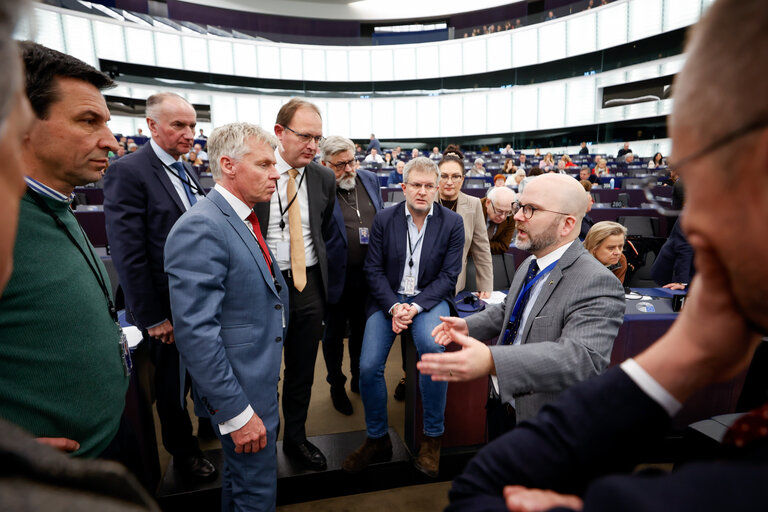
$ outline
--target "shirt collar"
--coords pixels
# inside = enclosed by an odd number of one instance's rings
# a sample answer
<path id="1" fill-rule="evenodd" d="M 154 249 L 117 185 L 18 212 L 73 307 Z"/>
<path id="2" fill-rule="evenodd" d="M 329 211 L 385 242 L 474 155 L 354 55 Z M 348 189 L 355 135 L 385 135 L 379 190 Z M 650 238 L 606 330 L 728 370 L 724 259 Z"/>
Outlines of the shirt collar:
<path id="1" fill-rule="evenodd" d="M 150 139 L 149 143 L 157 156 L 164 165 L 170 166 L 179 160 L 174 158 L 156 143 L 154 139 Z"/>
<path id="2" fill-rule="evenodd" d="M 572 244 L 574 241 L 568 243 L 537 259 L 537 264 L 540 270 L 544 269 L 552 263 L 560 259 L 562 256 Z"/>
<path id="3" fill-rule="evenodd" d="M 67 203 L 71 203 L 75 196 L 74 191 L 69 197 L 28 176 L 25 177 L 27 186 L 39 194 L 48 198 Z"/>
<path id="4" fill-rule="evenodd" d="M 407 202 L 404 202 L 404 204 L 406 219 L 411 219 L 412 217 L 411 213 L 407 206 Z M 427 218 L 431 218 L 433 214 L 434 206 L 434 202 L 430 205 L 430 209 L 427 215 Z"/>
<path id="5" fill-rule="evenodd" d="M 275 166 L 279 173 L 282 174 L 287 173 L 291 169 L 295 167 L 288 164 L 282 157 L 280 153 L 279 147 L 275 149 L 276 162 Z M 303 174 L 305 167 L 301 167 L 299 168 L 295 168 L 298 172 L 300 176 Z"/>
<path id="6" fill-rule="evenodd" d="M 233 209 L 239 218 L 244 221 L 246 220 L 252 211 L 247 205 L 219 183 L 215 183 L 214 189 L 222 195 L 222 196 Z"/>

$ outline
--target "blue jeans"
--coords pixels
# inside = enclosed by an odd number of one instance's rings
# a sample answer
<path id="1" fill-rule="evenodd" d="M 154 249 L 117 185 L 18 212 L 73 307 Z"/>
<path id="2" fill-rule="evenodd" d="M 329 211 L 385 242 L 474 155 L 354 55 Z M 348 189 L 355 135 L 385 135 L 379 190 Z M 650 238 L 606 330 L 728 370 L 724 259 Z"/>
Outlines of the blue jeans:
<path id="1" fill-rule="evenodd" d="M 385 311 L 378 311 L 369 317 L 366 324 L 360 361 L 360 388 L 365 414 L 368 438 L 379 439 L 388 433 L 387 401 L 387 393 L 384 373 L 386 361 L 396 335 L 392 330 L 391 317 Z M 430 437 L 438 437 L 444 433 L 444 414 L 447 390 L 447 382 L 433 382 L 430 376 L 420 375 L 419 382 L 423 406 L 424 434 Z M 430 310 L 417 314 L 409 327 L 411 331 L 418 354 L 444 352 L 444 347 L 436 343 L 430 333 L 440 322 L 439 316 L 449 316 L 449 306 L 445 300 Z M 404 303 L 407 298 L 399 297 Z"/>

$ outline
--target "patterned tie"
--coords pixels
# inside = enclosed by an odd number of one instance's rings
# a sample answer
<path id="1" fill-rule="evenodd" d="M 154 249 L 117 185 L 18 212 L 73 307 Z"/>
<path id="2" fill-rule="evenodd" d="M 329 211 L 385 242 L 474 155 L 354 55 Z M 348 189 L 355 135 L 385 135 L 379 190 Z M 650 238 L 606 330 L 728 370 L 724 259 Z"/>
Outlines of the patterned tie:
<path id="1" fill-rule="evenodd" d="M 296 177 L 299 172 L 293 168 L 289 170 L 289 179 L 287 185 L 287 199 L 289 202 L 296 198 L 289 208 L 289 226 L 291 267 L 294 286 L 299 292 L 303 291 L 307 281 L 306 274 L 306 260 L 299 202 L 297 195 Z"/>
<path id="2" fill-rule="evenodd" d="M 265 241 L 263 237 L 260 229 L 260 225 L 257 217 L 255 213 L 251 212 L 247 218 L 251 225 L 255 236 L 260 247 L 268 267 L 271 275 L 274 277 L 272 266 L 272 261 Z"/>
<path id="3" fill-rule="evenodd" d="M 734 423 L 727 431 L 723 439 L 722 444 L 731 446 L 742 447 L 756 440 L 768 437 L 768 402 L 759 407 L 754 409 L 738 419 Z"/>
<path id="4" fill-rule="evenodd" d="M 180 177 L 187 197 L 191 206 L 195 205 L 197 201 L 195 194 L 193 194 L 190 185 L 189 186 L 190 181 L 188 177 L 184 166 L 182 162 L 178 161 L 170 165 L 175 169 L 176 169 Z"/>
<path id="5" fill-rule="evenodd" d="M 521 288 L 520 305 L 517 314 L 514 319 L 508 322 L 508 332 L 503 341 L 504 345 L 512 344 L 515 340 L 521 321 L 524 312 L 532 289 L 525 290 L 525 287 L 531 282 L 538 272 L 539 268 L 536 259 L 533 259 L 529 265 L 525 280 L 524 281 Z"/>

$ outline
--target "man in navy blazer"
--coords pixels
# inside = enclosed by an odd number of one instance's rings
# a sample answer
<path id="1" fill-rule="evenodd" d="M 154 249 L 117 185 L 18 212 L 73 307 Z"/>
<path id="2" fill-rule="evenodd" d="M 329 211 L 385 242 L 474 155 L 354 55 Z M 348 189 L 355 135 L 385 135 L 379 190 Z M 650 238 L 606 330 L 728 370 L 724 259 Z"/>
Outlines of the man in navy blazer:
<path id="1" fill-rule="evenodd" d="M 165 249 L 165 263 L 169 281 L 171 303 L 180 356 L 192 379 L 196 414 L 210 417 L 221 442 L 224 459 L 222 491 L 222 510 L 270 511 L 275 509 L 277 472 L 276 445 L 279 418 L 277 389 L 289 302 L 286 283 L 261 234 L 256 216 L 251 210 L 256 202 L 269 200 L 280 177 L 275 167 L 276 138 L 259 127 L 245 123 L 234 123 L 214 129 L 208 140 L 210 168 L 216 182 L 214 189 L 179 220 L 169 234 Z"/>
<path id="2" fill-rule="evenodd" d="M 340 136 L 330 136 L 321 143 L 321 164 L 333 170 L 336 177 L 336 202 L 331 220 L 324 235 L 328 260 L 334 263 L 328 266 L 328 303 L 323 341 L 323 353 L 327 370 L 327 381 L 331 387 L 331 396 L 334 407 L 343 414 L 352 415 L 353 409 L 345 390 L 346 377 L 342 371 L 343 349 L 348 323 L 350 332 L 348 342 L 352 391 L 359 394 L 359 362 L 365 324 L 365 303 L 368 296 L 368 289 L 363 270 L 363 265 L 367 252 L 371 227 L 375 215 L 383 206 L 378 177 L 372 172 L 354 169 L 354 145 L 351 140 Z"/>
<path id="3" fill-rule="evenodd" d="M 174 465 L 186 474 L 201 480 L 210 480 L 216 477 L 216 469 L 202 454 L 187 411 L 180 401 L 178 352 L 176 347 L 164 263 L 163 250 L 169 231 L 180 216 L 205 195 L 190 166 L 180 159 L 192 147 L 196 120 L 195 110 L 185 99 L 173 93 L 160 93 L 147 98 L 147 122 L 153 138 L 135 152 L 123 157 L 109 166 L 104 177 L 104 211 L 112 258 L 125 296 L 127 319 L 141 330 L 150 347 L 150 355 L 155 368 L 155 387 L 157 407 L 164 448 L 174 456 Z"/>
<path id="4" fill-rule="evenodd" d="M 365 410 L 367 434 L 366 442 L 345 460 L 342 468 L 351 474 L 361 471 L 371 463 L 390 460 L 393 448 L 388 433 L 386 385 L 384 379 L 385 364 L 395 336 L 409 329 L 419 354 L 442 351 L 443 347 L 435 343 L 429 332 L 440 323 L 440 316 L 447 316 L 461 266 L 464 237 L 463 221 L 460 216 L 434 202 L 439 173 L 436 163 L 425 157 L 417 157 L 408 162 L 404 170 L 402 187 L 407 200 L 378 213 L 371 229 L 371 239 L 364 268 L 371 294 L 367 309 L 367 320 L 360 363 L 360 388 Z M 428 476 L 436 477 L 439 469 L 440 442 L 444 429 L 444 414 L 447 385 L 421 375 L 420 384 L 424 414 L 424 436 L 414 466 Z"/>
<path id="5" fill-rule="evenodd" d="M 768 11 L 761 0 L 717 0 L 689 35 L 685 67 L 675 78 L 675 103 L 670 123 L 674 159 L 686 181 L 686 212 L 680 223 L 695 251 L 696 273 L 683 310 L 669 330 L 645 352 L 602 375 L 566 391 L 556 404 L 547 405 L 533 421 L 524 423 L 484 448 L 452 485 L 450 510 L 507 510 L 660 511 L 764 511 L 768 502 L 768 403 L 749 414 L 752 425 L 737 420 L 716 452 L 717 460 L 694 460 L 678 466 L 671 474 L 632 473 L 636 464 L 647 461 L 648 447 L 661 442 L 682 402 L 711 383 L 731 379 L 746 369 L 768 328 L 768 269 L 763 258 L 742 256 L 768 254 L 768 187 L 768 119 L 768 97 L 764 91 L 763 73 L 768 61 Z M 733 113 L 715 125 L 706 122 L 723 112 Z M 722 32 L 734 35 L 724 41 Z M 721 71 L 713 77 L 712 66 Z M 738 84 L 728 77 L 739 76 Z"/>

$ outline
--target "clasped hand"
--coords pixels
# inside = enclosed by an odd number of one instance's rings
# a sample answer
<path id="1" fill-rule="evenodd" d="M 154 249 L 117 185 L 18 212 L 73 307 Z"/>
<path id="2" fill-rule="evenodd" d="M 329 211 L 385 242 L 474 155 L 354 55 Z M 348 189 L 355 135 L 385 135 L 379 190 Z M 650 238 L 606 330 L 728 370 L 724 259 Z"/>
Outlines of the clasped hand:
<path id="1" fill-rule="evenodd" d="M 398 334 L 407 329 L 418 312 L 417 308 L 412 305 L 406 304 L 399 304 L 392 310 L 392 331 Z"/>

